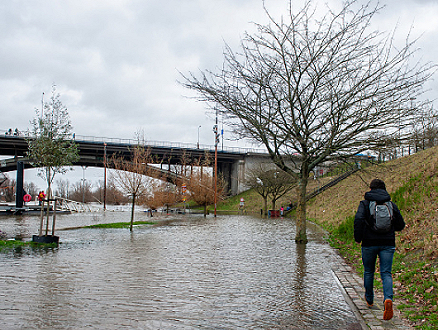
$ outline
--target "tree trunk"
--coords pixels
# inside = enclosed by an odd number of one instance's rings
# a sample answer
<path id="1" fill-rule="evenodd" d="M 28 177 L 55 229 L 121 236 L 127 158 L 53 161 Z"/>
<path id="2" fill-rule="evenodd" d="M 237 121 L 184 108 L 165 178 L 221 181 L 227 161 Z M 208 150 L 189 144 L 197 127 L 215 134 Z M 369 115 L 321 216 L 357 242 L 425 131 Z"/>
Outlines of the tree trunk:
<path id="1" fill-rule="evenodd" d="M 276 208 L 276 199 L 272 199 L 272 203 L 271 201 L 272 205 L 272 209 L 275 210 Z"/>
<path id="2" fill-rule="evenodd" d="M 204 215 L 205 219 L 207 215 L 207 206 L 208 205 L 204 204 Z"/>
<path id="3" fill-rule="evenodd" d="M 264 205 L 263 214 L 265 216 L 267 216 L 268 213 L 267 208 L 267 196 L 263 196 Z"/>
<path id="4" fill-rule="evenodd" d="M 296 215 L 296 235 L 295 239 L 296 243 L 300 243 L 304 244 L 307 243 L 306 224 L 306 194 L 308 179 L 308 174 L 305 170 L 301 172 L 301 176 L 299 180 L 299 184 L 297 189 L 298 201 Z M 303 163 L 303 167 L 306 168 L 306 167 Z"/>
<path id="5" fill-rule="evenodd" d="M 46 197 L 47 197 L 47 211 L 46 216 L 47 214 L 46 225 L 45 236 L 48 236 L 49 225 L 50 215 L 50 199 L 52 198 L 51 189 L 51 171 L 50 166 L 47 171 L 48 171 L 47 179 L 47 183 L 48 185 Z"/>
<path id="6" fill-rule="evenodd" d="M 134 214 L 135 206 L 135 202 L 136 196 L 134 193 L 132 196 L 132 203 L 131 214 L 130 229 L 131 233 L 133 230 Z"/>

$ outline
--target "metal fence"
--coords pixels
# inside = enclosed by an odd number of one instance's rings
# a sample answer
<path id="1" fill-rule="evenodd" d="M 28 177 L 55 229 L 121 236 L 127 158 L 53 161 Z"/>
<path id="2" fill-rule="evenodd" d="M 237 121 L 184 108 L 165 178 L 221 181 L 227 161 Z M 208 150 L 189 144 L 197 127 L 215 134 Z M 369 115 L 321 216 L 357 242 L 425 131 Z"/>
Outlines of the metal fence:
<path id="1" fill-rule="evenodd" d="M 188 143 L 165 141 L 145 140 L 141 143 L 146 146 L 155 147 L 170 148 L 193 149 L 198 149 L 211 151 L 215 151 L 215 146 L 203 144 L 198 145 L 197 143 Z M 134 139 L 104 137 L 74 134 L 70 137 L 76 141 L 91 142 L 126 145 L 138 145 L 138 140 Z M 223 152 L 244 154 L 247 153 L 256 153 L 263 154 L 267 153 L 265 149 L 257 148 L 221 146 L 218 146 L 218 151 Z M 0 135 L 11 137 L 11 138 L 18 137 L 22 138 L 31 136 L 29 131 L 21 131 L 9 129 L 9 130 L 0 129 Z"/>

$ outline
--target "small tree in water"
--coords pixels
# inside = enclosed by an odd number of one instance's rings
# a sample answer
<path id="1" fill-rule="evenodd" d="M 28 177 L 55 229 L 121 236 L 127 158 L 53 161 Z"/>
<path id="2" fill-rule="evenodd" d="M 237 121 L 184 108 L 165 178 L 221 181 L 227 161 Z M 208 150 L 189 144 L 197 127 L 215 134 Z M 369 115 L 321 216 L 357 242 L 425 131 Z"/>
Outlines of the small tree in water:
<path id="1" fill-rule="evenodd" d="M 32 125 L 31 134 L 28 140 L 29 148 L 27 155 L 31 160 L 33 166 L 39 167 L 38 174 L 41 177 L 47 182 L 47 198 L 51 199 L 51 187 L 56 174 L 64 174 L 69 170 L 68 166 L 70 166 L 79 159 L 78 151 L 76 143 L 72 139 L 72 127 L 67 108 L 60 102 L 60 96 L 56 91 L 55 85 L 53 84 L 51 94 L 50 101 L 45 103 L 41 115 L 38 109 L 35 110 L 36 116 L 31 123 Z"/>
<path id="2" fill-rule="evenodd" d="M 138 199 L 147 195 L 150 189 L 152 177 L 151 177 L 153 170 L 148 165 L 151 161 L 150 150 L 146 149 L 143 146 L 139 145 L 132 149 L 132 155 L 130 161 L 122 157 L 113 157 L 112 161 L 115 171 L 112 171 L 111 177 L 115 184 L 125 193 L 131 197 L 131 215 L 130 232 L 133 228 L 135 205 L 138 201 Z"/>
<path id="3" fill-rule="evenodd" d="M 211 173 L 203 172 L 199 169 L 192 172 L 187 187 L 188 192 L 189 190 L 190 197 L 196 204 L 203 207 L 204 211 L 204 218 L 207 214 L 207 206 L 213 204 L 215 200 L 214 198 L 215 194 L 214 189 L 214 177 Z M 222 180 L 218 178 L 217 187 L 217 196 L 218 200 L 223 199 L 226 194 L 226 185 Z"/>
<path id="4" fill-rule="evenodd" d="M 204 218 L 207 214 L 207 207 L 215 202 L 215 181 L 214 174 L 207 170 L 206 167 L 210 166 L 210 157 L 207 153 L 203 162 L 195 165 L 191 171 L 187 185 L 187 190 L 191 199 L 198 205 L 203 207 L 204 211 Z M 225 181 L 220 177 L 218 177 L 216 187 L 216 195 L 219 201 L 226 196 L 226 191 L 227 187 Z"/>

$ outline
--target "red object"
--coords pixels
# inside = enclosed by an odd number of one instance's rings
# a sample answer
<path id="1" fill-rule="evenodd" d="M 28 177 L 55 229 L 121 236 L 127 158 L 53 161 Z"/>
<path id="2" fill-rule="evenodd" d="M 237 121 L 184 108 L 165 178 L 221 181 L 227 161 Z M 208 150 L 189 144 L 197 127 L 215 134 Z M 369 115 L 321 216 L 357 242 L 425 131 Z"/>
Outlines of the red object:
<path id="1" fill-rule="evenodd" d="M 23 197 L 24 202 L 29 202 L 31 199 L 32 198 L 30 194 L 25 194 Z"/>
<path id="2" fill-rule="evenodd" d="M 281 210 L 269 210 L 269 214 L 271 218 L 279 218 L 281 216 L 280 211 Z"/>
<path id="3" fill-rule="evenodd" d="M 38 196 L 38 200 L 41 202 L 46 196 L 47 195 L 43 192 L 45 191 L 41 191 Z"/>

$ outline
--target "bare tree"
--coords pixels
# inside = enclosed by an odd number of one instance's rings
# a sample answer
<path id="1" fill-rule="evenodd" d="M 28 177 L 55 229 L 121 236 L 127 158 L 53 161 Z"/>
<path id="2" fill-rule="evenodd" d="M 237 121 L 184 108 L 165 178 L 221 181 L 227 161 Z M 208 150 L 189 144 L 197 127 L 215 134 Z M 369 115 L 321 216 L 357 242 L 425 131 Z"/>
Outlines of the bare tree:
<path id="1" fill-rule="evenodd" d="M 266 217 L 267 213 L 267 207 L 269 192 L 269 188 L 264 181 L 263 178 L 266 172 L 266 168 L 262 164 L 258 167 L 256 167 L 247 171 L 246 176 L 245 185 L 250 188 L 257 192 L 263 199 L 263 213 Z"/>
<path id="2" fill-rule="evenodd" d="M 65 180 L 61 179 L 57 179 L 56 182 L 55 181 L 57 187 L 55 191 L 54 192 L 55 195 L 59 197 L 69 199 L 69 197 L 70 183 L 68 179 Z"/>
<path id="3" fill-rule="evenodd" d="M 166 206 L 167 210 L 171 205 L 173 205 L 181 200 L 181 195 L 179 191 L 177 186 L 173 185 L 168 182 L 160 181 L 156 180 L 152 185 L 152 192 L 142 203 L 152 209 L 156 209 L 162 206 Z"/>
<path id="4" fill-rule="evenodd" d="M 204 218 L 207 214 L 207 207 L 215 202 L 214 180 L 214 176 L 212 172 L 207 171 L 202 167 L 197 167 L 192 170 L 189 181 L 187 185 L 187 190 L 189 194 L 191 199 L 198 205 L 203 206 L 204 210 Z M 226 185 L 225 181 L 218 177 L 216 188 L 218 192 L 216 192 L 218 200 L 223 199 L 226 194 Z"/>
<path id="5" fill-rule="evenodd" d="M 412 129 L 411 134 L 408 139 L 409 142 L 412 142 L 415 151 L 422 150 L 432 147 L 438 144 L 438 114 L 436 110 L 432 107 L 425 109 L 421 109 L 418 117 L 412 124 Z"/>
<path id="6" fill-rule="evenodd" d="M 129 199 L 125 196 L 123 194 L 116 186 L 115 182 L 110 177 L 107 182 L 106 189 L 106 200 L 108 204 L 115 205 L 125 204 L 129 202 Z M 99 180 L 98 184 L 97 189 L 93 192 L 94 200 L 99 200 L 97 201 L 102 202 L 104 198 L 104 184 L 103 180 Z"/>
<path id="7" fill-rule="evenodd" d="M 79 202 L 84 203 L 94 202 L 95 200 L 93 196 L 92 186 L 92 182 L 88 181 L 80 180 L 82 181 L 75 182 L 71 187 L 71 188 L 68 193 L 69 199 Z M 58 195 L 59 197 L 63 197 L 62 195 Z M 62 191 L 58 191 L 58 192 L 63 193 Z"/>
<path id="8" fill-rule="evenodd" d="M 275 209 L 277 200 L 293 189 L 296 186 L 298 177 L 296 174 L 292 175 L 268 164 L 260 164 L 260 165 L 248 171 L 247 174 L 246 185 L 255 190 L 264 200 L 264 214 L 267 215 L 267 205 L 268 197 L 271 196 L 272 209 Z"/>
<path id="9" fill-rule="evenodd" d="M 269 193 L 271 197 L 272 209 L 276 209 L 276 204 L 277 200 L 293 189 L 297 185 L 297 181 L 298 177 L 296 174 L 292 175 L 280 169 L 272 169 L 267 172 L 264 179 L 265 184 L 267 184 L 269 188 Z"/>
<path id="10" fill-rule="evenodd" d="M 37 196 L 38 196 L 39 188 L 34 182 L 25 182 L 23 187 L 25 192 L 30 195 L 34 198 Z"/>
<path id="11" fill-rule="evenodd" d="M 434 64 L 413 63 L 414 43 L 406 39 L 406 43 L 397 49 L 393 44 L 394 35 L 370 31 L 371 21 L 380 8 L 369 3 L 357 9 L 358 2 L 347 0 L 339 12 L 328 9 L 323 17 L 317 17 L 316 1 L 308 1 L 301 10 L 294 12 L 290 1 L 289 15 L 277 21 L 266 11 L 271 23 L 267 25 L 255 24 L 259 31 L 251 35 L 247 33 L 241 42 L 241 51 L 237 53 L 226 45 L 223 68 L 217 72 L 205 71 L 198 76 L 192 73 L 183 77 L 185 86 L 198 92 L 198 98 L 227 117 L 238 137 L 251 139 L 263 145 L 279 168 L 289 173 L 299 172 L 299 189 L 297 209 L 297 228 L 295 240 L 298 244 L 307 242 L 306 225 L 306 189 L 310 172 L 321 163 L 354 155 L 380 143 L 381 139 L 397 136 L 399 127 L 406 127 L 416 113 L 411 101 L 422 102 L 418 99 L 423 94 L 422 86 L 433 74 Z M 288 160 L 296 163 L 290 166 Z"/>
<path id="12" fill-rule="evenodd" d="M 5 175 L 5 179 L 0 186 L 0 194 L 2 198 L 6 202 L 10 202 L 14 200 L 15 196 L 16 180 L 12 179 Z"/>
<path id="13" fill-rule="evenodd" d="M 135 206 L 137 199 L 148 193 L 150 186 L 151 178 L 149 177 L 151 174 L 151 170 L 148 165 L 151 161 L 150 150 L 139 145 L 132 149 L 132 156 L 130 160 L 127 160 L 122 157 L 113 157 L 112 162 L 115 170 L 111 172 L 111 176 L 117 186 L 127 194 L 131 196 L 132 205 L 131 210 L 131 217 L 130 232 L 133 228 Z"/>

